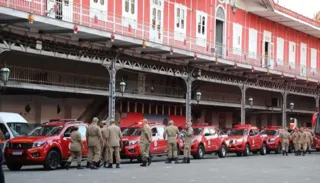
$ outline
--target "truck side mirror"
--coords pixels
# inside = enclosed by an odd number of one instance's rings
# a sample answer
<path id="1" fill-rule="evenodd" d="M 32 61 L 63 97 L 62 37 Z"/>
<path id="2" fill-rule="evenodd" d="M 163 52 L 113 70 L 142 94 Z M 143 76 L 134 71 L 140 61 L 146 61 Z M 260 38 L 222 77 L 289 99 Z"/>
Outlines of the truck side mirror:
<path id="1" fill-rule="evenodd" d="M 8 132 L 4 134 L 6 135 L 4 136 L 5 138 L 5 140 L 9 140 L 10 138 L 10 134 Z"/>

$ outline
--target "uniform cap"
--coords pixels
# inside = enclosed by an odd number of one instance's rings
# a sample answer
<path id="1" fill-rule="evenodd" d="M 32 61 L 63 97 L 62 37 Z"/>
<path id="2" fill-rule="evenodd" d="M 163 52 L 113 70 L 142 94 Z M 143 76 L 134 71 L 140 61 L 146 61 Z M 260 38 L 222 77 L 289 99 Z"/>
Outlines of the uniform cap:
<path id="1" fill-rule="evenodd" d="M 94 117 L 92 121 L 94 123 L 96 123 L 100 120 L 96 117 Z"/>
<path id="2" fill-rule="evenodd" d="M 102 126 L 103 125 L 107 125 L 105 124 L 107 123 L 106 120 L 105 120 L 101 121 Z"/>

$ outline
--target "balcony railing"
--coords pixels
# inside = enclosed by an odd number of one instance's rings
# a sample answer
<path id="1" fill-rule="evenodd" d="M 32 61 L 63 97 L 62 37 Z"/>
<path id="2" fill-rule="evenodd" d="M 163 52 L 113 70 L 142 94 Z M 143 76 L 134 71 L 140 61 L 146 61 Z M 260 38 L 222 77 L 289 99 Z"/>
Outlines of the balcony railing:
<path id="1" fill-rule="evenodd" d="M 10 70 L 10 81 L 20 83 L 28 83 L 44 85 L 50 85 L 66 87 L 75 88 L 79 88 L 99 90 L 106 92 L 108 92 L 108 86 L 109 80 L 105 78 L 99 77 L 95 77 L 84 75 L 66 73 L 39 69 L 20 67 L 12 66 L 8 66 Z M 126 87 L 125 93 L 146 95 L 151 96 L 157 96 L 177 98 L 184 98 L 185 92 L 183 87 L 175 87 L 145 83 L 144 85 L 140 86 L 138 82 L 129 80 L 131 81 L 126 81 Z M 239 95 L 224 93 L 215 92 L 209 91 L 202 91 L 202 101 L 210 101 L 241 104 L 241 99 L 240 92 L 239 90 Z M 304 103 L 295 102 L 295 108 L 300 109 L 314 111 L 314 106 Z M 265 99 L 257 96 L 253 97 L 256 99 L 255 105 L 260 106 L 264 106 Z M 120 92 L 119 83 L 122 81 L 117 79 L 116 84 L 117 91 Z"/>
<path id="2" fill-rule="evenodd" d="M 129 19 L 129 18 L 98 10 L 68 1 L 63 1 L 62 3 L 68 2 L 67 6 L 72 8 L 66 8 L 61 11 L 57 11 L 60 6 L 59 2 L 52 1 L 53 5 L 51 10 L 47 12 L 47 0 L 35 0 L 31 1 L 19 0 L 0 0 L 0 6 L 8 7 L 14 9 L 26 12 L 31 12 L 36 15 L 47 16 L 80 25 L 110 32 L 118 34 L 145 40 L 151 42 L 159 42 L 159 38 L 161 38 L 161 44 L 175 48 L 177 48 L 209 56 L 221 58 L 239 63 L 251 65 L 253 70 L 257 67 L 264 67 L 281 72 L 312 79 L 320 80 L 320 73 L 318 69 L 312 68 L 309 66 L 300 66 L 296 64 L 299 59 L 297 58 L 295 63 L 290 65 L 288 61 L 277 61 L 275 54 L 267 56 L 258 53 L 253 53 L 242 49 L 238 49 L 226 46 L 225 44 L 216 44 L 208 40 L 184 35 L 180 35 L 185 37 L 184 41 L 178 41 L 174 38 L 178 33 L 172 30 L 164 29 L 158 32 L 155 37 L 151 36 L 150 29 L 152 26 L 150 22 L 143 22 Z M 100 18 L 90 16 L 90 12 L 98 12 Z M 225 27 L 232 27 L 232 22 L 225 21 L 228 25 Z M 204 46 L 199 46 L 196 42 L 205 42 Z M 262 43 L 257 44 L 257 50 L 261 49 Z M 263 32 L 259 32 L 258 38 L 263 34 Z M 247 36 L 244 36 L 243 40 L 247 40 Z M 122 22 L 130 22 L 126 25 Z M 228 46 L 231 42 L 228 38 Z M 248 27 L 243 27 L 247 31 Z M 297 50 L 299 50 L 299 45 L 297 45 Z M 188 10 L 189 14 L 192 10 Z M 275 40 L 274 36 L 271 40 Z M 310 53 L 310 48 L 307 49 Z M 316 53 L 319 57 L 319 52 Z M 228 28 L 229 32 L 232 30 Z"/>

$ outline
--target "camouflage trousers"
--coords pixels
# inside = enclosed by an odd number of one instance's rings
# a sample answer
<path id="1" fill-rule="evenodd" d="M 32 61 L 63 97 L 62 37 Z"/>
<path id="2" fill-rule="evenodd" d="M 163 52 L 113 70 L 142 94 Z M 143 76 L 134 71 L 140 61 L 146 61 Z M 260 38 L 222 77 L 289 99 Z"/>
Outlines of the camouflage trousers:
<path id="1" fill-rule="evenodd" d="M 149 156 L 150 147 L 150 143 L 146 144 L 142 143 L 141 145 L 140 143 L 140 151 L 141 157 L 143 161 L 146 161 Z"/>
<path id="2" fill-rule="evenodd" d="M 302 150 L 305 151 L 306 151 L 308 146 L 307 147 L 307 143 L 301 143 Z"/>
<path id="3" fill-rule="evenodd" d="M 110 152 L 109 157 L 109 162 L 111 163 L 115 162 L 113 160 L 114 155 L 116 159 L 116 164 L 120 164 L 121 159 L 120 158 L 120 148 L 119 146 L 115 146 L 113 147 L 109 147 L 109 154 Z"/>
<path id="4" fill-rule="evenodd" d="M 307 142 L 307 150 L 310 151 L 311 151 L 311 142 Z"/>
<path id="5" fill-rule="evenodd" d="M 99 162 L 99 161 L 101 158 L 101 146 L 89 146 L 88 149 L 88 162 L 90 163 L 95 162 Z"/>
<path id="6" fill-rule="evenodd" d="M 187 144 L 184 144 L 184 146 L 183 153 L 185 158 L 190 158 L 191 154 L 190 152 L 191 150 L 191 145 Z"/>
<path id="7" fill-rule="evenodd" d="M 71 152 L 71 157 L 68 158 L 70 159 L 66 160 L 71 163 L 75 157 L 76 159 L 77 157 L 77 165 L 81 165 L 82 153 L 81 151 L 73 151 L 75 152 Z"/>
<path id="8" fill-rule="evenodd" d="M 101 153 L 102 157 L 102 160 L 103 158 L 104 162 L 109 163 L 110 158 L 109 155 L 110 154 L 109 151 L 109 147 L 105 146 L 103 146 L 102 149 Z"/>
<path id="9" fill-rule="evenodd" d="M 297 152 L 301 150 L 301 144 L 299 143 L 294 143 L 294 148 L 296 153 Z"/>
<path id="10" fill-rule="evenodd" d="M 171 143 L 168 143 L 168 157 L 169 159 L 173 158 L 174 159 L 178 157 L 177 152 L 177 143 L 175 142 Z"/>
<path id="11" fill-rule="evenodd" d="M 284 139 L 282 145 L 281 143 L 282 147 L 282 150 L 286 152 L 290 151 L 289 150 L 289 141 L 287 140 L 286 142 Z"/>

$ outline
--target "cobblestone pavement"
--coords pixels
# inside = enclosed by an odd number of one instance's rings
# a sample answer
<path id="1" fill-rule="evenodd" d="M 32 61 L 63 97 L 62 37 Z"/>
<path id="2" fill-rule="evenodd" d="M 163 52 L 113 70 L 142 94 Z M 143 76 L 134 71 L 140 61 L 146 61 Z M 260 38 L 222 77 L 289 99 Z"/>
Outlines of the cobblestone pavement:
<path id="1" fill-rule="evenodd" d="M 292 153 L 287 157 L 273 154 L 264 156 L 256 155 L 252 155 L 248 157 L 237 157 L 231 154 L 227 158 L 221 159 L 214 157 L 210 157 L 200 160 L 192 160 L 190 164 L 166 164 L 163 162 L 164 158 L 159 158 L 152 163 L 150 167 L 140 167 L 138 163 L 132 163 L 124 162 L 119 169 L 109 169 L 101 168 L 98 170 L 92 170 L 88 169 L 80 170 L 73 168 L 69 170 L 60 169 L 55 171 L 44 171 L 41 166 L 24 167 L 21 171 L 15 172 L 11 172 L 4 166 L 6 179 L 6 183 L 104 183 L 108 182 L 117 183 L 123 183 L 127 182 L 134 183 L 186 183 L 191 182 L 212 183 L 216 182 L 229 183 L 241 182 L 252 183 L 296 183 L 311 182 L 315 183 L 320 181 L 320 153 L 317 152 L 310 155 L 296 157 Z"/>

